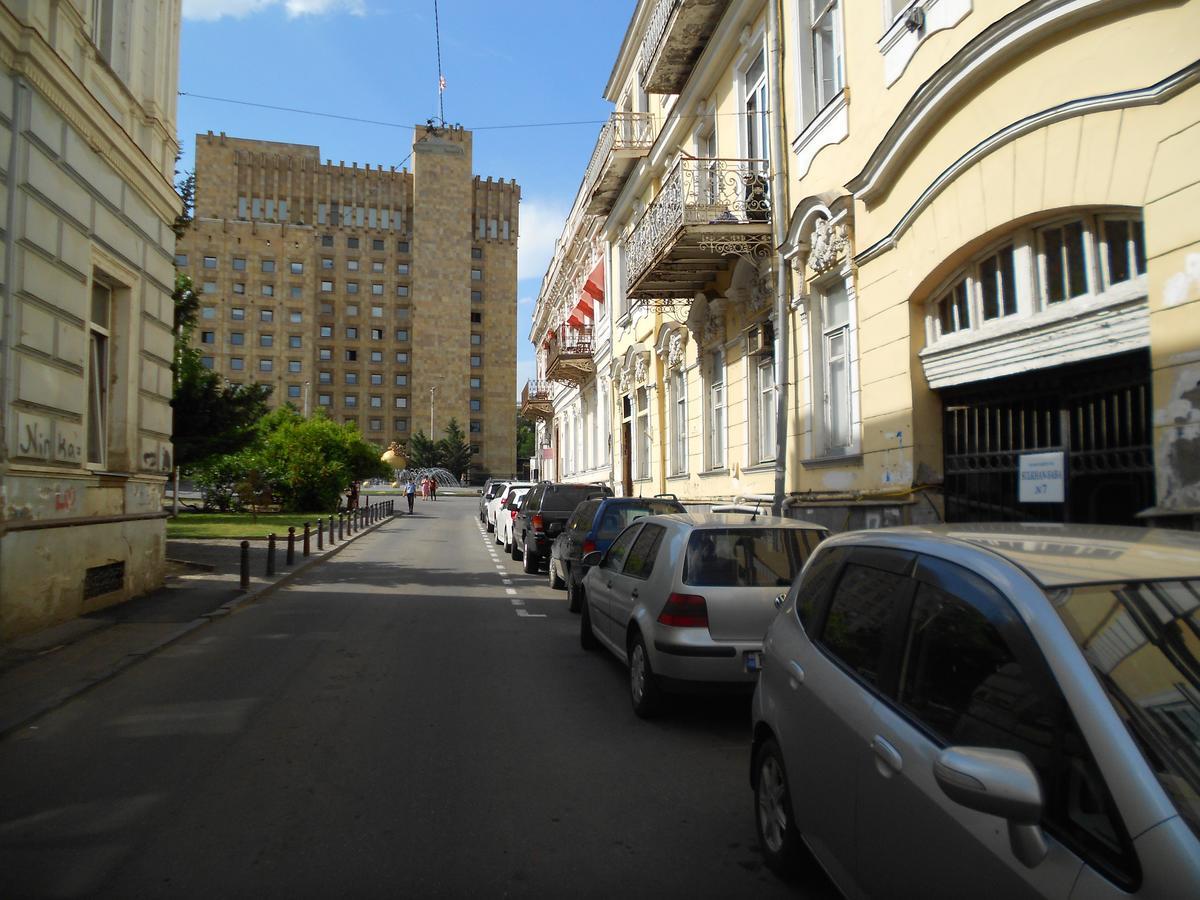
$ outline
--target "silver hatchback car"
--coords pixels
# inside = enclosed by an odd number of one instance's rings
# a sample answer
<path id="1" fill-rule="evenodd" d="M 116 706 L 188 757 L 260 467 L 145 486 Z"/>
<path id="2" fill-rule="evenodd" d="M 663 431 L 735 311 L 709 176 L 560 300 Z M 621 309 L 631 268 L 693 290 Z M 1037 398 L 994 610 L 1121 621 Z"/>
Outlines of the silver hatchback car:
<path id="1" fill-rule="evenodd" d="M 848 897 L 1200 897 L 1200 534 L 1090 526 L 962 525 L 847 533 L 825 540 L 788 593 L 764 643 L 764 667 L 753 701 L 754 739 L 751 775 L 760 840 L 769 865 L 786 868 L 803 842 Z"/>
<path id="2" fill-rule="evenodd" d="M 640 518 L 620 533 L 604 553 L 590 553 L 581 560 L 589 569 L 582 582 L 581 646 L 590 650 L 602 644 L 630 666 L 630 692 L 635 713 L 646 718 L 659 709 L 663 690 L 681 682 L 735 683 L 751 688 L 758 674 L 763 637 L 776 612 L 774 598 L 794 580 L 807 558 L 826 533 L 824 527 L 803 521 L 759 515 L 701 514 L 669 514 Z"/>

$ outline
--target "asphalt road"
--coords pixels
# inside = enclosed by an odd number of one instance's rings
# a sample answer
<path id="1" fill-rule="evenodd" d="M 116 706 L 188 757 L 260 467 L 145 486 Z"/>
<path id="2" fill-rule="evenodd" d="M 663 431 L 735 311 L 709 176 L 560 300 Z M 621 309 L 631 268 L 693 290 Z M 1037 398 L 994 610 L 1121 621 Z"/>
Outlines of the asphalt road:
<path id="1" fill-rule="evenodd" d="M 748 778 L 749 708 L 745 699 L 686 698 L 662 721 L 643 723 L 629 709 L 624 670 L 612 657 L 580 650 L 577 617 L 566 610 L 565 593 L 548 589 L 545 576 L 525 576 L 478 527 L 474 498 L 417 503 L 417 515 L 393 521 L 275 595 L 199 631 L 0 743 L 0 894 L 6 897 L 391 897 L 530 896 L 739 897 L 828 896 L 820 881 L 785 884 L 766 870 L 757 851 Z"/>

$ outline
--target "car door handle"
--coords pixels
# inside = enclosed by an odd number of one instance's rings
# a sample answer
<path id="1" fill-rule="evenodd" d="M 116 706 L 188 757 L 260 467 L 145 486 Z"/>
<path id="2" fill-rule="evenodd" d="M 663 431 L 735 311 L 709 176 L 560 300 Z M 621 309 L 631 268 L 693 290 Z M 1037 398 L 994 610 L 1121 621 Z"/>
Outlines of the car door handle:
<path id="1" fill-rule="evenodd" d="M 800 684 L 804 682 L 805 678 L 805 669 L 795 660 L 790 660 L 788 666 L 791 675 L 790 684 L 793 689 L 798 688 Z"/>
<path id="2" fill-rule="evenodd" d="M 892 744 L 877 734 L 872 740 L 870 746 L 876 757 L 876 768 L 883 777 L 889 778 L 894 774 L 902 769 L 902 757 Z"/>
<path id="3" fill-rule="evenodd" d="M 606 583 L 607 588 L 611 588 L 613 583 L 610 579 Z"/>
<path id="4" fill-rule="evenodd" d="M 632 598 L 636 598 L 639 596 L 639 592 L 636 588 L 631 591 L 631 596 Z"/>

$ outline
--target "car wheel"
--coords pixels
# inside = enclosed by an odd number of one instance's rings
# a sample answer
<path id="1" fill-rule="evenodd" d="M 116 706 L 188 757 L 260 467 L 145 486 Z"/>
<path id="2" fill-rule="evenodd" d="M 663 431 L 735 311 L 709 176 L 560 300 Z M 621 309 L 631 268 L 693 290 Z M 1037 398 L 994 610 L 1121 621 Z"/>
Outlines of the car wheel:
<path id="1" fill-rule="evenodd" d="M 662 699 L 657 677 L 653 672 L 642 636 L 638 632 L 634 637 L 629 649 L 630 685 L 630 695 L 635 714 L 644 719 L 652 718 L 660 711 Z"/>
<path id="2" fill-rule="evenodd" d="M 503 544 L 503 551 L 511 554 L 512 544 L 511 536 L 507 535 Z"/>
<path id="3" fill-rule="evenodd" d="M 755 757 L 754 782 L 757 833 L 764 860 L 769 868 L 778 874 L 788 874 L 794 869 L 800 848 L 801 840 L 793 818 L 784 763 L 779 746 L 774 738 L 768 738 L 760 746 Z"/>
<path id="4" fill-rule="evenodd" d="M 527 574 L 535 574 L 538 572 L 540 560 L 537 553 L 525 547 L 523 554 L 523 571 Z"/>
<path id="5" fill-rule="evenodd" d="M 495 533 L 495 525 L 491 522 L 487 522 L 486 529 L 488 533 Z"/>
<path id="6" fill-rule="evenodd" d="M 558 590 L 564 587 L 564 579 L 558 575 L 552 557 L 548 566 L 548 577 L 549 585 L 552 590 Z"/>
<path id="7" fill-rule="evenodd" d="M 499 527 L 494 531 L 494 540 L 496 544 L 501 544 L 503 543 Z"/>
<path id="8" fill-rule="evenodd" d="M 577 586 L 569 574 L 566 580 L 568 606 L 569 612 L 580 612 L 583 589 L 582 584 Z"/>
<path id="9" fill-rule="evenodd" d="M 510 555 L 512 560 L 517 561 L 521 560 L 522 556 L 520 546 L 514 534 L 511 540 L 510 545 Z"/>
<path id="10" fill-rule="evenodd" d="M 582 648 L 586 651 L 593 651 L 599 648 L 599 642 L 592 629 L 590 618 L 590 614 L 586 603 L 584 603 L 581 610 L 580 623 L 580 643 Z"/>

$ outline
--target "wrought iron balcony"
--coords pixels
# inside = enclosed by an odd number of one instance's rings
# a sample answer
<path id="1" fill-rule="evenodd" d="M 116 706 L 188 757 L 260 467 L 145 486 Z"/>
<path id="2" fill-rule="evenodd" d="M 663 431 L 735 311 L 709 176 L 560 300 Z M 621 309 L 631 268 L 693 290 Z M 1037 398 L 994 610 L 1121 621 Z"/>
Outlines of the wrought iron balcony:
<path id="1" fill-rule="evenodd" d="M 522 390 L 520 410 L 520 415 L 530 421 L 538 419 L 549 421 L 554 417 L 549 384 L 546 380 L 530 379 Z"/>
<path id="2" fill-rule="evenodd" d="M 614 112 L 602 128 L 584 178 L 584 192 L 587 197 L 585 212 L 590 215 L 603 215 L 610 211 L 630 171 L 636 162 L 647 154 L 653 143 L 653 118 L 650 113 L 628 112 Z"/>
<path id="3" fill-rule="evenodd" d="M 594 375 L 592 327 L 574 327 L 564 325 L 555 330 L 546 349 L 546 379 L 581 385 Z"/>
<path id="4" fill-rule="evenodd" d="M 663 94 L 675 94 L 680 92 L 729 4 L 729 0 L 659 0 L 650 17 L 639 52 L 639 72 L 646 93 Z"/>
<path id="5" fill-rule="evenodd" d="M 768 165 L 766 160 L 681 158 L 668 174 L 659 193 L 621 239 L 625 250 L 625 290 L 630 299 L 688 298 L 714 280 L 718 272 L 728 268 L 728 255 L 762 256 L 770 246 L 771 201 L 768 190 Z"/>

